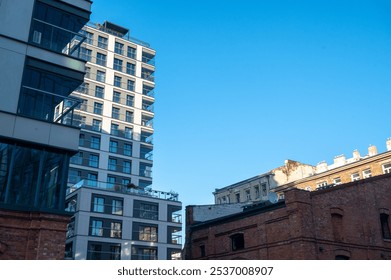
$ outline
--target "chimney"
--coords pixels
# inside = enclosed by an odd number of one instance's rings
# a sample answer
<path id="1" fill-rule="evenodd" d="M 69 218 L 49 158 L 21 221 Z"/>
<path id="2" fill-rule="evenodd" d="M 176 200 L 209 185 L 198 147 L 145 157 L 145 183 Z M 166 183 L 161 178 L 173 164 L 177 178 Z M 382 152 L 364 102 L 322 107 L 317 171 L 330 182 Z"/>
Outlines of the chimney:
<path id="1" fill-rule="evenodd" d="M 388 138 L 386 142 L 387 151 L 390 151 L 391 149 L 391 138 Z"/>
<path id="2" fill-rule="evenodd" d="M 377 154 L 377 150 L 376 146 L 372 145 L 370 145 L 368 149 L 368 154 L 369 156 L 373 156 Z"/>
<path id="3" fill-rule="evenodd" d="M 328 170 L 328 166 L 326 162 L 327 161 L 323 161 L 319 163 L 318 163 L 316 167 L 316 173 L 320 173 Z"/>
<path id="4" fill-rule="evenodd" d="M 358 150 L 357 149 L 353 151 L 353 160 L 356 161 L 360 160 L 361 156 L 360 158 L 360 154 Z"/>
<path id="5" fill-rule="evenodd" d="M 345 164 L 346 163 L 346 159 L 345 155 L 341 154 L 343 155 L 341 155 L 334 157 L 334 163 L 335 167 L 341 166 Z"/>

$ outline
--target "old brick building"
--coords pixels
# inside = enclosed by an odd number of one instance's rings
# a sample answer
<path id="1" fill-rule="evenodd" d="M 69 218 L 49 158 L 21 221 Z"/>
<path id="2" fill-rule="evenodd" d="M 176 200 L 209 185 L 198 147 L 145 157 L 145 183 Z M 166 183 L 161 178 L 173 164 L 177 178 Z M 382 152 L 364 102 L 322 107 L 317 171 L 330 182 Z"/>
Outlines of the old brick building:
<path id="1" fill-rule="evenodd" d="M 283 259 L 391 259 L 390 211 L 391 207 L 391 173 L 317 190 L 312 192 L 295 188 L 285 191 L 285 199 L 273 204 L 265 202 L 246 206 L 239 212 L 223 215 L 220 208 L 216 216 L 214 208 L 222 205 L 196 206 L 188 206 L 186 210 L 186 243 L 184 251 L 184 259 L 268 259 L 272 260 Z"/>

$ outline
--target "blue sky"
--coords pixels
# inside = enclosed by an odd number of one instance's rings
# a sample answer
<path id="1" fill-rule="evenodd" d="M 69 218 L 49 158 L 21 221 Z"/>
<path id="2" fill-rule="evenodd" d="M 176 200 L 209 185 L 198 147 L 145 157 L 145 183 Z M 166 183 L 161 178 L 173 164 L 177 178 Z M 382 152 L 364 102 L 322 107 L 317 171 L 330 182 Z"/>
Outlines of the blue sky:
<path id="1" fill-rule="evenodd" d="M 105 19 L 131 29 L 132 36 L 150 43 L 156 51 L 156 87 L 153 185 L 155 189 L 177 191 L 184 205 L 213 203 L 213 190 L 268 171 L 283 164 L 286 158 L 314 165 L 323 160 L 331 164 L 335 155 L 344 154 L 350 158 L 353 150 L 358 149 L 362 155 L 366 155 L 369 144 L 377 145 L 379 152 L 385 152 L 385 140 L 391 136 L 390 118 L 391 88 L 391 3 L 387 0 L 348 1 L 260 0 L 208 0 L 188 1 L 170 0 L 164 1 L 94 0 L 91 21 L 102 23 Z"/>

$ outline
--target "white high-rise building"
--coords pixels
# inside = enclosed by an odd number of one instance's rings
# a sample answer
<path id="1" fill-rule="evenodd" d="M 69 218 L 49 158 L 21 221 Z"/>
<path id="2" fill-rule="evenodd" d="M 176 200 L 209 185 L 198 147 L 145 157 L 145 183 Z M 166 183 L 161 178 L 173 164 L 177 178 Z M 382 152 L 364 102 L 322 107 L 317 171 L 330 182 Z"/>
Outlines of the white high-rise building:
<path id="1" fill-rule="evenodd" d="M 146 43 L 130 37 L 127 29 L 107 21 L 102 24 L 88 24 L 83 31 L 83 35 L 87 38 L 81 49 L 81 56 L 87 61 L 85 81 L 73 94 L 74 97 L 80 99 L 81 105 L 75 109 L 81 129 L 79 141 L 79 153 L 71 158 L 68 183 L 69 191 L 67 198 L 69 208 L 76 212 L 69 227 L 67 245 L 68 257 L 76 259 L 167 259 L 178 258 L 181 248 L 181 226 L 180 211 L 182 206 L 176 193 L 152 190 L 153 138 L 155 71 L 155 51 Z"/>

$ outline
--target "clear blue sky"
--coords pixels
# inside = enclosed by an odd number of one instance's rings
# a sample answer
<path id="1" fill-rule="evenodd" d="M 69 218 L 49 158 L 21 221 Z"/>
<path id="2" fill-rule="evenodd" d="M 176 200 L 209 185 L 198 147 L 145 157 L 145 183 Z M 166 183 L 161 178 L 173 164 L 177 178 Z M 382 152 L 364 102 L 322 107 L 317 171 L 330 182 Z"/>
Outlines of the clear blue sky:
<path id="1" fill-rule="evenodd" d="M 391 92 L 391 2 L 387 0 L 348 1 L 278 0 L 200 0 L 194 1 L 162 0 L 95 0 L 92 7 L 91 22 L 110 21 L 129 28 L 133 37 L 149 42 L 156 51 L 156 88 L 153 184 L 154 189 L 178 191 L 184 205 L 213 203 L 213 190 L 268 171 L 283 164 L 286 158 L 314 165 L 323 160 L 331 164 L 335 155 L 345 154 L 348 158 L 356 148 L 365 156 L 370 143 L 376 145 L 379 152 L 385 152 L 385 140 L 391 136 L 390 114 Z"/>

